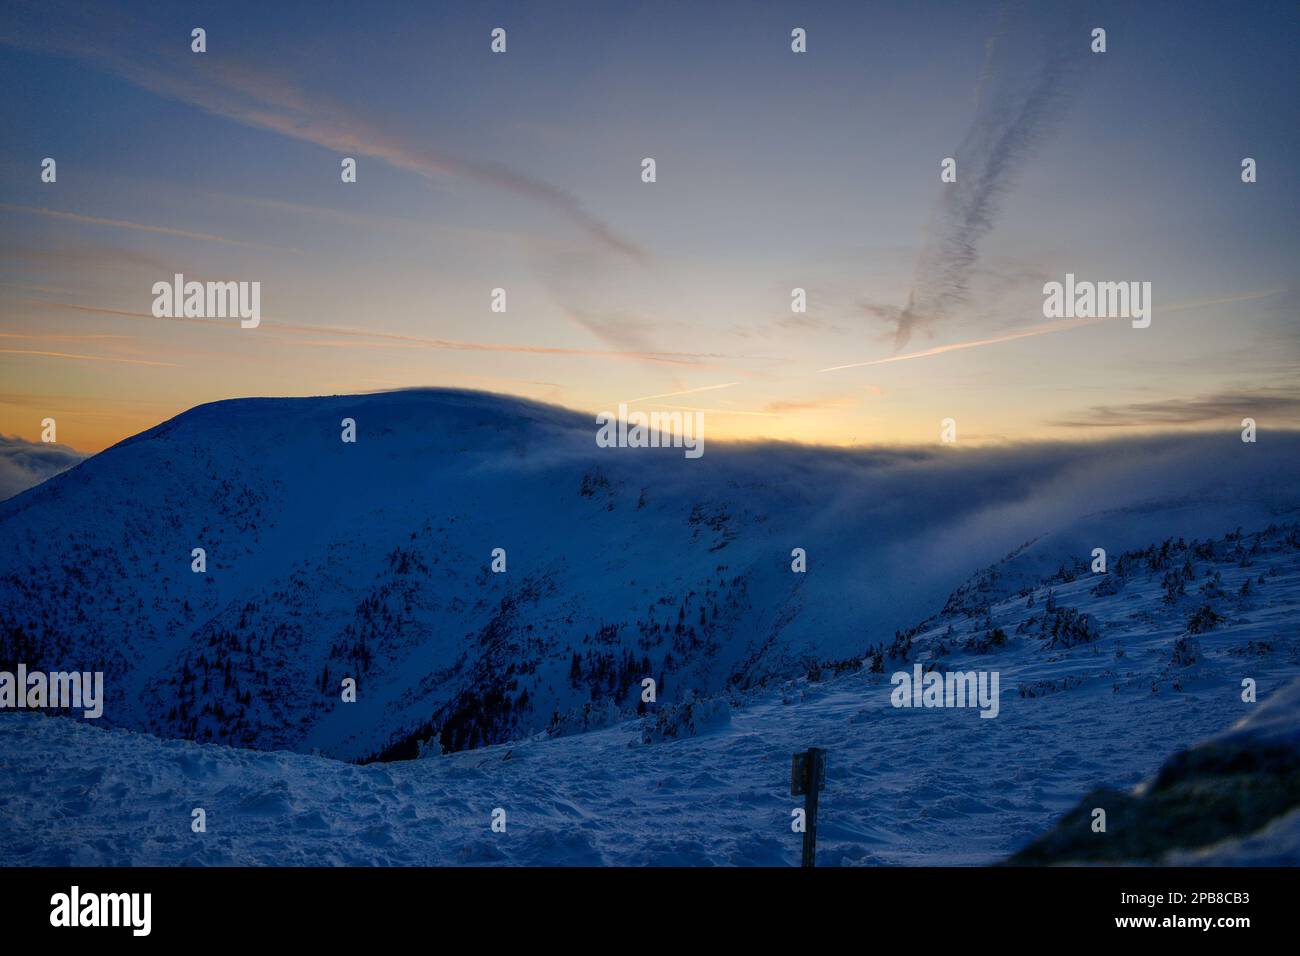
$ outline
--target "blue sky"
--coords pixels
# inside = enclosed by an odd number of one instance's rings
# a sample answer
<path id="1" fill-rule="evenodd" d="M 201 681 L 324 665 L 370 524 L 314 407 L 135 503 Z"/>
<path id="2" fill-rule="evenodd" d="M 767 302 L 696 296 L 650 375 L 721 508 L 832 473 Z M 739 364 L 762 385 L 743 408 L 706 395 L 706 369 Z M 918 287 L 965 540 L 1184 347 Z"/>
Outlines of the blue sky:
<path id="1" fill-rule="evenodd" d="M 706 409 L 711 435 L 863 444 L 935 442 L 941 418 L 955 417 L 963 441 L 1001 441 L 1177 428 L 1236 429 L 1247 414 L 1268 428 L 1298 424 L 1296 302 L 1298 16 L 1294 4 L 470 4 L 17 4 L 0 21 L 0 116 L 0 431 L 35 439 L 45 416 L 57 417 L 61 440 L 91 452 L 200 402 L 245 395 L 303 395 L 425 385 L 487 388 L 597 412 L 625 401 Z M 961 150 L 988 132 L 990 88 L 1032 93 L 1039 59 L 1060 86 L 998 190 L 958 307 L 926 317 L 900 346 L 896 313 L 908 300 L 943 191 L 972 188 Z M 1095 280 L 1152 282 L 1153 326 L 1137 331 L 1121 320 L 1051 331 L 1041 312 L 1043 283 L 1071 273 Z M 151 285 L 172 275 L 261 281 L 263 326 L 152 319 Z M 358 158 L 358 183 L 340 183 L 341 157 Z M 957 157 L 958 183 L 939 183 L 939 161 Z M 1107 28 L 1107 53 L 1087 51 L 1092 27 Z M 808 289 L 808 313 L 790 313 L 790 289 Z M 207 29 L 208 53 L 189 52 L 191 27 Z M 508 53 L 489 52 L 489 30 L 507 29 Z M 790 28 L 808 30 L 808 53 L 790 52 Z M 40 160 L 58 159 L 58 183 L 40 182 Z M 1259 161 L 1259 182 L 1239 181 L 1244 156 Z M 492 288 L 508 290 L 508 312 L 489 311 Z M 656 158 L 658 182 L 640 182 L 644 156 Z"/>

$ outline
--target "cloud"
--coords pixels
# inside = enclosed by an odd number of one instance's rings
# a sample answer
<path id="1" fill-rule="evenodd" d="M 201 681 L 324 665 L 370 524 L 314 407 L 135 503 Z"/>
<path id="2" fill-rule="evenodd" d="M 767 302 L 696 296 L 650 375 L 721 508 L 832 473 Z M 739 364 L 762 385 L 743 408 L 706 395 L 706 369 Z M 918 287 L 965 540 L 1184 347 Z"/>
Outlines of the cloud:
<path id="1" fill-rule="evenodd" d="M 572 301 L 557 297 L 557 303 L 565 315 L 599 340 L 617 350 L 629 352 L 650 352 L 654 349 L 648 333 L 653 329 L 653 324 L 643 318 L 623 312 L 611 311 L 600 313 L 575 305 Z"/>
<path id="2" fill-rule="evenodd" d="M 188 53 L 141 50 L 138 37 L 147 33 L 148 23 L 128 20 L 119 10 L 110 15 L 91 7 L 66 8 L 58 4 L 42 5 L 58 23 L 21 23 L 21 16 L 11 17 L 8 25 L 0 28 L 0 44 L 86 61 L 154 94 L 187 104 L 240 124 L 269 131 L 346 155 L 371 157 L 430 179 L 457 177 L 545 205 L 569 220 L 605 250 L 636 260 L 648 260 L 645 251 L 588 212 L 574 196 L 558 188 L 496 164 L 466 160 L 392 130 L 384 129 L 336 99 L 299 89 L 283 70 L 270 69 L 228 58 L 194 57 Z"/>
<path id="3" fill-rule="evenodd" d="M 606 358 L 702 368 L 716 367 L 715 361 L 726 357 L 719 354 L 661 351 L 611 350 L 581 349 L 520 344 L 505 344 L 450 340 L 374 330 L 316 326 L 264 319 L 260 326 L 267 338 L 277 338 L 276 333 L 298 336 L 326 336 L 322 338 L 296 339 L 297 344 L 319 347 L 357 348 L 427 348 L 432 349 Z M 211 319 L 158 317 L 148 313 L 80 305 L 72 303 L 20 298 L 19 303 L 43 308 L 58 309 L 137 320 L 187 323 L 212 326 Z"/>
<path id="4" fill-rule="evenodd" d="M 0 500 L 5 500 L 74 466 L 84 459 L 84 455 L 64 445 L 44 443 L 32 443 L 20 438 L 0 435 Z"/>
<path id="5" fill-rule="evenodd" d="M 788 443 L 706 440 L 707 452 L 690 468 L 680 468 L 680 456 L 614 456 L 603 466 L 611 482 L 650 488 L 661 500 L 706 501 L 712 488 L 745 488 L 745 511 L 736 522 L 761 521 L 773 540 L 793 529 L 810 555 L 855 555 L 851 561 L 823 560 L 819 571 L 872 628 L 862 644 L 889 639 L 893 631 L 932 614 L 971 570 L 997 561 L 1030 543 L 1024 559 L 1037 567 L 1031 579 L 1056 570 L 1062 562 L 1087 557 L 1100 542 L 1113 554 L 1175 536 L 1217 536 L 1239 525 L 1251 529 L 1265 526 L 1278 512 L 1295 510 L 1300 479 L 1300 433 L 1278 430 L 1245 453 L 1234 435 L 1189 433 L 1062 442 L 1009 443 L 996 446 L 857 447 L 850 449 Z M 582 455 L 589 429 L 585 418 L 574 424 L 573 454 Z M 708 420 L 740 411 L 707 407 Z M 777 557 L 769 553 L 759 564 L 784 570 Z"/>
<path id="6" fill-rule="evenodd" d="M 0 354 L 15 354 L 83 361 L 103 362 L 108 363 L 165 367 L 176 367 L 175 363 L 161 361 L 97 355 L 40 350 L 0 348 Z"/>
<path id="7" fill-rule="evenodd" d="M 0 339 L 48 339 L 62 341 L 83 341 L 130 340 L 135 337 L 110 333 L 96 333 L 74 334 L 52 333 L 45 332 L 37 333 L 22 333 L 0 332 Z"/>
<path id="8" fill-rule="evenodd" d="M 129 270 L 151 275 L 160 273 L 170 275 L 183 270 L 175 268 L 175 263 L 131 249 L 100 242 L 86 243 L 81 241 L 75 245 L 61 245 L 56 249 L 37 249 L 0 241 L 0 257 L 20 260 L 34 264 L 39 268 L 55 268 L 62 274 L 73 273 L 80 279 L 96 274 L 116 277 Z"/>
<path id="9" fill-rule="evenodd" d="M 861 404 L 863 397 L 860 392 L 852 391 L 848 392 L 840 392 L 824 396 L 795 399 L 774 400 L 764 406 L 764 411 L 775 414 L 792 413 L 833 409 L 855 408 Z M 871 385 L 867 390 L 873 394 L 879 394 L 881 390 Z"/>
<path id="10" fill-rule="evenodd" d="M 716 415 L 728 415 L 762 417 L 776 417 L 775 413 L 753 410 L 747 410 L 730 408 L 704 407 L 659 403 L 645 403 L 649 407 L 709 413 Z"/>
<path id="11" fill-rule="evenodd" d="M 1040 143 L 1047 137 L 1062 114 L 1084 44 L 1039 17 L 1041 9 L 1014 4 L 1004 9 L 1000 31 L 990 40 L 974 118 L 966 136 L 954 154 L 957 164 L 957 182 L 943 185 L 941 196 L 932 213 L 906 305 L 897 314 L 894 341 L 895 350 L 907 345 L 915 329 L 936 324 L 968 301 L 970 280 L 978 262 L 981 242 L 999 221 L 1003 197 Z"/>
<path id="12" fill-rule="evenodd" d="M 1185 426 L 1217 422 L 1235 426 L 1243 418 L 1252 418 L 1262 425 L 1270 421 L 1292 423 L 1300 421 L 1300 395 L 1289 389 L 1262 389 L 1219 393 L 1202 397 L 1094 406 L 1071 417 L 1049 422 L 1058 427 L 1092 428 Z"/>
<path id="13" fill-rule="evenodd" d="M 7 211 L 96 225 L 102 225 L 175 237 L 245 247 L 261 251 L 292 252 L 301 252 L 301 250 L 226 238 L 215 234 L 196 232 L 169 227 L 138 223 L 127 220 L 92 216 L 44 208 L 0 203 L 0 208 Z"/>

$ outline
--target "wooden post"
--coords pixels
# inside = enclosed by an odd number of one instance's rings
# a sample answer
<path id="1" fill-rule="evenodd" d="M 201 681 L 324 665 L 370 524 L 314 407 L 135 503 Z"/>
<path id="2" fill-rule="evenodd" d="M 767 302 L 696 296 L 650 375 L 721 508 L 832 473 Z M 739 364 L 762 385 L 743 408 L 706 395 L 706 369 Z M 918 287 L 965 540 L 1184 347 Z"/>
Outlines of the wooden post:
<path id="1" fill-rule="evenodd" d="M 815 867 L 816 840 L 816 827 L 820 788 L 824 785 L 826 764 L 825 751 L 820 748 L 809 748 L 807 752 L 793 754 L 791 769 L 791 796 L 805 795 L 805 814 L 801 866 L 806 867 Z"/>

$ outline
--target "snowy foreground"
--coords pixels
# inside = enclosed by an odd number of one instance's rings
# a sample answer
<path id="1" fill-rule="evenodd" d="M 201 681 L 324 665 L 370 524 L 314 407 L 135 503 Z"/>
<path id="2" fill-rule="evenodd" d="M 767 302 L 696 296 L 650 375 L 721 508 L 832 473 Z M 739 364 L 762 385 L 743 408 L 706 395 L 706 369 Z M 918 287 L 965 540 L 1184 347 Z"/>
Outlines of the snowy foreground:
<path id="1" fill-rule="evenodd" d="M 1134 860 L 1171 865 L 1215 865 L 1298 866 L 1300 860 L 1300 679 L 1283 687 L 1229 729 L 1173 756 L 1156 774 L 1129 792 L 1101 790 L 1090 794 L 1052 830 L 1013 858 L 1013 863 L 1113 863 Z M 1087 824 L 1098 806 L 1109 813 L 1111 840 L 1100 840 Z"/>
<path id="2" fill-rule="evenodd" d="M 991 720 L 976 709 L 893 708 L 890 674 L 911 666 L 886 657 L 883 673 L 850 664 L 839 677 L 787 682 L 730 702 L 700 704 L 701 719 L 670 722 L 680 737 L 647 744 L 642 719 L 565 737 L 533 739 L 418 760 L 361 766 L 290 752 L 265 753 L 165 739 L 77 720 L 8 713 L 0 719 L 0 864 L 436 864 L 795 865 L 800 838 L 790 830 L 789 755 L 812 744 L 830 751 L 819 829 L 820 865 L 979 864 L 1003 859 L 1048 830 L 1093 787 L 1130 788 L 1156 771 L 1170 755 L 1245 718 L 1261 724 L 1293 751 L 1300 740 L 1300 693 L 1274 695 L 1300 672 L 1295 606 L 1300 576 L 1293 532 L 1276 532 L 1242 565 L 1240 541 L 1218 544 L 1214 556 L 1197 561 L 1186 607 L 1167 608 L 1169 571 L 1130 571 L 1119 593 L 1097 595 L 1099 577 L 1087 574 L 991 602 L 974 617 L 957 606 L 996 586 L 996 576 L 981 577 L 911 637 L 908 660 L 1000 672 L 1000 712 Z M 1179 853 L 1171 862 L 1298 862 L 1295 814 L 1262 833 L 1206 851 Z M 1050 589 L 1052 606 L 1082 608 L 1096 633 L 1046 639 L 1041 632 Z M 1225 619 L 1189 642 L 1182 623 L 1206 594 L 1223 592 L 1211 602 Z M 991 619 L 1008 637 L 980 654 Z M 507 832 L 493 834 L 489 821 L 496 806 L 507 810 Z M 191 809 L 206 809 L 207 833 L 190 832 Z M 1260 703 L 1242 702 L 1241 681 L 1256 680 Z"/>
<path id="3" fill-rule="evenodd" d="M 973 711 L 890 712 L 883 689 L 857 678 L 801 693 L 798 704 L 767 703 L 733 715 L 730 728 L 714 734 L 655 746 L 629 746 L 635 735 L 626 726 L 557 740 L 491 748 L 434 759 L 360 767 L 286 752 L 261 753 L 98 729 L 76 721 L 23 715 L 0 721 L 0 772 L 6 779 L 0 817 L 0 863 L 7 865 L 478 864 L 797 865 L 800 839 L 790 831 L 789 754 L 812 739 L 829 748 L 831 764 L 819 829 L 820 864 L 969 864 L 995 861 L 1016 849 L 1100 781 L 1133 783 L 1159 766 L 1169 749 L 1237 712 L 1227 696 L 1204 692 L 1172 700 L 1134 695 L 1117 708 L 1103 698 L 1094 722 L 1088 709 L 1101 695 L 1089 693 L 1070 706 L 1050 697 L 1007 706 L 998 719 L 981 721 Z M 496 805 L 508 811 L 508 832 L 492 834 L 488 816 Z M 207 808 L 208 833 L 190 833 L 190 810 Z M 1277 853 L 1272 838 L 1259 851 Z"/>

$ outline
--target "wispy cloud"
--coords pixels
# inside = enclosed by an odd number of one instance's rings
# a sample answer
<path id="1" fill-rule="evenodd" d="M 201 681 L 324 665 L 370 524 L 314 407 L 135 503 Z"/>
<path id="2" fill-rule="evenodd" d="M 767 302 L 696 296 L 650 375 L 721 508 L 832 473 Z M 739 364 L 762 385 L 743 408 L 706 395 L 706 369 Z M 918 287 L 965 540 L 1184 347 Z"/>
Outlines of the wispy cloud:
<path id="1" fill-rule="evenodd" d="M 577 304 L 575 297 L 566 297 L 562 294 L 555 294 L 555 301 L 565 315 L 601 342 L 621 351 L 653 351 L 649 333 L 655 324 L 637 316 L 620 311 L 590 309 Z"/>
<path id="2" fill-rule="evenodd" d="M 468 160 L 420 142 L 396 130 L 384 129 L 338 100 L 298 88 L 283 71 L 265 68 L 230 57 L 195 57 L 185 54 L 141 49 L 137 37 L 148 34 L 149 24 L 135 19 L 127 23 L 122 12 L 107 13 L 93 8 L 67 8 L 56 32 L 31 24 L 20 26 L 16 17 L 0 30 L 0 44 L 84 60 L 158 96 L 192 105 L 216 116 L 306 142 L 346 155 L 375 157 L 392 166 L 432 179 L 456 177 L 543 204 L 565 217 L 605 249 L 633 259 L 649 259 L 645 251 L 587 211 L 576 197 L 558 188 L 499 165 Z"/>
<path id="3" fill-rule="evenodd" d="M 774 413 L 762 411 L 725 408 L 711 408 L 660 403 L 651 403 L 649 407 L 662 408 L 695 412 L 702 412 L 719 415 L 753 416 L 760 417 L 777 417 Z"/>
<path id="4" fill-rule="evenodd" d="M 37 333 L 22 333 L 0 332 L 0 339 L 34 339 L 38 340 L 49 339 L 59 341 L 91 341 L 114 340 L 132 340 L 133 336 L 108 333 L 96 333 L 74 334 L 52 333 L 45 332 Z"/>
<path id="5" fill-rule="evenodd" d="M 1045 22 L 1040 9 L 1014 3 L 1004 9 L 1000 31 L 990 40 L 973 123 L 954 155 L 957 162 L 957 182 L 942 185 L 941 197 L 933 210 L 906 304 L 895 317 L 894 349 L 906 346 L 916 328 L 936 324 L 968 301 L 971 276 L 979 258 L 981 241 L 997 224 L 1004 196 L 1036 148 L 1059 121 L 1077 64 L 1081 45 L 1076 37 L 1064 38 L 1060 26 Z"/>
<path id="6" fill-rule="evenodd" d="M 92 216 L 45 208 L 0 203 L 0 210 L 95 225 L 100 225 L 199 241 L 246 247 L 261 251 L 300 253 L 297 249 L 223 237 L 215 234 L 191 231 L 171 227 L 132 222 L 127 220 Z"/>
<path id="7" fill-rule="evenodd" d="M 581 349 L 547 346 L 460 341 L 372 330 L 318 326 L 263 319 L 259 331 L 265 338 L 277 338 L 276 332 L 292 335 L 296 344 L 332 348 L 416 348 L 604 358 L 703 368 L 716 367 L 723 355 L 673 352 L 649 352 Z M 24 299 L 20 303 L 44 308 L 61 309 L 128 319 L 212 325 L 212 319 L 156 317 L 149 313 L 80 305 L 64 302 Z"/>
<path id="8" fill-rule="evenodd" d="M 763 409 L 770 413 L 777 414 L 850 408 L 858 407 L 862 400 L 862 394 L 855 392 L 842 392 L 831 395 L 796 399 L 776 400 L 768 403 Z"/>
<path id="9" fill-rule="evenodd" d="M 177 367 L 175 363 L 159 361 L 118 357 L 39 350 L 15 349 L 0 348 L 0 354 L 11 354 L 28 355 L 72 360 L 163 367 Z"/>
<path id="10" fill-rule="evenodd" d="M 136 273 L 143 275 L 170 275 L 183 270 L 174 268 L 174 262 L 111 243 L 80 241 L 74 245 L 60 243 L 57 248 L 37 249 L 11 242 L 0 241 L 0 258 L 17 260 L 29 263 L 40 269 L 57 270 L 60 275 L 75 274 L 84 283 L 88 278 L 119 277 L 123 274 Z M 85 296 L 100 294 L 94 292 L 71 292 L 66 294 Z"/>
<path id="11" fill-rule="evenodd" d="M 1093 406 L 1072 416 L 1048 423 L 1060 427 L 1087 428 L 1153 427 L 1186 426 L 1216 422 L 1235 427 L 1242 418 L 1254 418 L 1262 427 L 1271 421 L 1293 425 L 1300 420 L 1300 396 L 1295 389 L 1278 388 L 1232 391 L 1192 398 L 1174 398 L 1132 403 Z"/>

